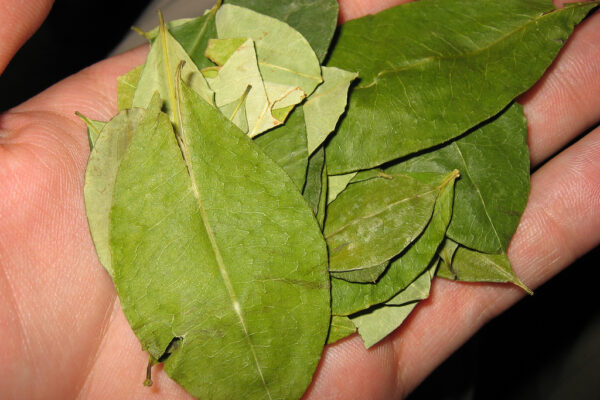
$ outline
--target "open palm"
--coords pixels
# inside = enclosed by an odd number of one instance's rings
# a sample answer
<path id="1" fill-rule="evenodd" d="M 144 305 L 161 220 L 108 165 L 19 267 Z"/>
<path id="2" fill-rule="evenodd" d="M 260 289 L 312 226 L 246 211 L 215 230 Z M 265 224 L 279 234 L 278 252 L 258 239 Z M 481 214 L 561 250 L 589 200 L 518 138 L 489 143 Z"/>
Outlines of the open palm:
<path id="1" fill-rule="evenodd" d="M 88 229 L 82 196 L 83 177 L 89 149 L 83 123 L 74 115 L 75 109 L 94 119 L 106 120 L 116 113 L 116 77 L 143 63 L 147 48 L 141 48 L 97 64 L 61 82 L 32 99 L 0 116 L 0 334 L 2 338 L 0 392 L 7 399 L 122 398 L 190 398 L 187 393 L 157 368 L 152 389 L 142 386 L 147 359 L 122 313 L 112 282 L 97 260 Z M 600 242 L 600 128 L 596 128 L 567 149 L 546 160 L 600 119 L 600 12 L 581 24 L 557 60 L 537 86 L 520 98 L 529 120 L 531 159 L 533 167 L 543 164 L 532 176 L 532 192 L 523 219 L 508 251 L 517 274 L 532 288 L 540 285 Z M 403 397 L 488 320 L 507 308 L 523 295 L 518 289 L 506 285 L 458 284 L 435 280 L 430 299 L 422 303 L 402 328 L 368 352 L 354 336 L 328 348 L 306 397 L 312 399 L 386 399 Z M 53 1 L 0 0 L 0 71 L 45 17 Z M 347 19 L 396 4 L 400 0 L 374 1 L 340 1 L 343 18 Z"/>

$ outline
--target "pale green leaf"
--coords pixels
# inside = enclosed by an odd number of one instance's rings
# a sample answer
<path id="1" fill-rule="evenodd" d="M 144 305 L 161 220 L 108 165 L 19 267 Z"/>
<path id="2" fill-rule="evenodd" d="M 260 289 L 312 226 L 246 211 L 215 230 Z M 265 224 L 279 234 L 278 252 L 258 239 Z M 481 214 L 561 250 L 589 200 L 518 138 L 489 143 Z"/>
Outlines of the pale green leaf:
<path id="1" fill-rule="evenodd" d="M 357 173 L 355 172 L 346 174 L 338 175 L 332 175 L 328 176 L 328 183 L 329 189 L 327 202 L 328 204 L 334 201 L 337 197 L 347 186 Z"/>
<path id="2" fill-rule="evenodd" d="M 419 236 L 430 220 L 438 192 L 436 188 L 418 181 L 408 175 L 396 175 L 391 179 L 383 178 L 367 180 L 350 185 L 328 206 L 324 232 L 329 250 L 330 271 L 352 271 L 377 266 L 397 255 Z"/>
<path id="3" fill-rule="evenodd" d="M 349 271 L 344 271 L 340 272 L 332 271 L 330 272 L 331 276 L 340 279 L 350 282 L 365 283 L 375 283 L 389 265 L 389 261 L 385 261 L 384 263 L 377 265 L 365 268 Z"/>
<path id="4" fill-rule="evenodd" d="M 303 196 L 315 215 L 318 217 L 324 195 L 323 191 L 327 191 L 327 187 L 323 185 L 324 173 L 325 164 L 324 151 L 322 148 L 310 156 L 306 173 L 306 182 L 303 189 Z"/>
<path id="5" fill-rule="evenodd" d="M 439 253 L 440 257 L 439 264 L 436 274 L 440 277 L 448 279 L 457 279 L 456 275 L 452 269 L 452 261 L 455 253 L 459 245 L 455 242 L 448 238 L 446 238 Z"/>
<path id="6" fill-rule="evenodd" d="M 165 371 L 195 397 L 215 399 L 278 399 L 299 398 L 310 382 L 328 333 L 330 318 L 326 247 L 318 225 L 298 190 L 288 176 L 245 135 L 183 83 L 179 97 L 180 148 L 167 118 L 163 113 L 148 123 L 149 129 L 134 136 L 119 170 L 111 214 L 111 240 L 115 281 L 125 315 L 144 347 L 156 358 L 160 358 L 174 338 L 179 338 L 179 345 L 165 361 Z"/>
<path id="7" fill-rule="evenodd" d="M 204 55 L 216 64 L 220 66 L 224 65 L 234 52 L 247 41 L 247 38 L 233 38 L 229 39 L 209 39 L 207 47 Z"/>
<path id="8" fill-rule="evenodd" d="M 448 229 L 447 236 L 459 243 L 471 248 L 486 252 L 496 252 L 505 250 L 518 224 L 526 203 L 529 190 L 529 154 L 526 141 L 526 122 L 521 105 L 514 104 L 498 117 L 458 140 L 436 150 L 427 152 L 386 169 L 390 173 L 399 173 L 411 171 L 423 171 L 443 173 L 457 168 L 462 174 L 456 185 L 456 204 L 452 221 Z"/>
<path id="9" fill-rule="evenodd" d="M 454 280 L 473 282 L 510 282 L 520 287 L 527 292 L 531 294 L 531 290 L 524 285 L 515 274 L 512 268 L 509 260 L 505 253 L 492 254 L 475 251 L 461 246 L 456 251 L 452 260 L 451 269 L 454 274 Z"/>
<path id="10" fill-rule="evenodd" d="M 430 267 L 427 271 L 422 274 L 406 288 L 382 306 L 374 307 L 367 311 L 356 316 L 351 317 L 351 321 L 358 329 L 359 334 L 367 348 L 371 347 L 383 339 L 399 327 L 409 315 L 420 300 L 426 299 L 429 295 L 434 267 Z"/>
<path id="11" fill-rule="evenodd" d="M 178 124 L 175 95 L 175 76 L 181 62 L 185 63 L 181 72 L 181 76 L 188 85 L 201 95 L 204 100 L 212 104 L 214 95 L 201 73 L 178 42 L 172 37 L 161 18 L 159 34 L 152 44 L 138 82 L 132 102 L 132 106 L 145 108 L 156 90 L 164 101 L 164 108 L 177 129 Z"/>
<path id="12" fill-rule="evenodd" d="M 252 87 L 248 86 L 247 85 L 247 89 L 242 93 L 241 97 L 228 104 L 223 105 L 219 107 L 219 110 L 233 123 L 244 132 L 248 132 L 248 123 L 246 111 L 246 102 L 247 96 Z"/>
<path id="13" fill-rule="evenodd" d="M 117 78 L 117 104 L 119 111 L 125 110 L 133 107 L 133 100 L 136 89 L 143 69 L 143 65 L 134 68 L 127 73 Z"/>
<path id="14" fill-rule="evenodd" d="M 300 103 L 306 97 L 304 93 L 300 88 L 266 81 L 264 83 L 268 98 L 273 105 L 273 111 L 274 115 L 277 110 L 284 112 L 278 119 L 283 122 L 288 114 L 294 106 Z"/>
<path id="15" fill-rule="evenodd" d="M 302 106 L 298 106 L 291 114 L 285 124 L 280 126 L 253 139 L 271 159 L 272 158 L 292 179 L 297 187 L 298 191 L 301 191 L 305 184 L 306 175 L 308 160 L 308 155 L 306 145 L 306 133 Z"/>
<path id="16" fill-rule="evenodd" d="M 357 78 L 358 74 L 331 67 L 322 67 L 323 82 L 307 100 L 304 105 L 308 144 L 308 151 L 310 155 L 322 144 L 330 133 L 334 131 L 340 117 L 345 110 L 348 96 L 348 90 L 352 81 Z"/>
<path id="17" fill-rule="evenodd" d="M 409 285 L 434 261 L 438 249 L 444 238 L 447 227 L 451 219 L 454 195 L 454 181 L 456 177 L 456 172 L 443 178 L 438 175 L 437 181 L 441 192 L 437 198 L 432 218 L 424 232 L 406 252 L 392 261 L 388 269 L 375 284 L 367 284 L 353 283 L 338 279 L 332 278 L 332 314 L 337 315 L 349 315 L 377 304 L 385 302 Z"/>
<path id="18" fill-rule="evenodd" d="M 329 334 L 327 341 L 327 344 L 332 344 L 338 341 L 351 335 L 356 332 L 356 327 L 352 321 L 348 317 L 344 316 L 332 316 Z"/>
<path id="19" fill-rule="evenodd" d="M 265 81 L 299 87 L 308 97 L 322 81 L 319 61 L 305 38 L 291 27 L 283 22 L 248 9 L 228 4 L 224 4 L 218 11 L 216 15 L 216 25 L 219 39 L 247 37 L 254 40 L 261 74 Z"/>
<path id="20" fill-rule="evenodd" d="M 363 314 L 358 315 L 350 320 L 357 326 L 359 335 L 360 335 L 366 348 L 370 348 L 398 328 L 410 314 L 418 303 L 417 301 L 400 306 L 381 306 Z"/>
<path id="21" fill-rule="evenodd" d="M 358 72 L 361 80 L 351 93 L 347 114 L 326 149 L 329 174 L 340 174 L 373 167 L 409 154 L 446 142 L 495 115 L 536 82 L 548 67 L 576 25 L 597 3 L 580 3 L 556 11 L 551 0 L 420 0 L 386 10 L 376 15 L 350 21 L 343 25 L 327 65 Z"/>
<path id="22" fill-rule="evenodd" d="M 99 136 L 103 128 L 106 124 L 106 122 L 94 120 L 88 118 L 82 114 L 76 111 L 76 115 L 84 121 L 86 125 L 88 137 L 90 152 L 92 151 Z"/>
<path id="23" fill-rule="evenodd" d="M 446 238 L 439 253 L 440 254 L 440 258 L 446 263 L 450 265 L 452 262 L 452 260 L 457 249 L 459 245 L 455 242 L 452 240 L 448 238 Z"/>
<path id="24" fill-rule="evenodd" d="M 90 155 L 86 169 L 84 190 L 85 206 L 91 234 L 100 262 L 112 277 L 114 273 L 111 261 L 111 254 L 109 242 L 109 216 L 112 203 L 113 192 L 118 169 L 133 136 L 140 124 L 146 113 L 143 109 L 134 108 L 129 110 L 123 110 L 109 121 L 104 127 Z M 153 97 L 149 112 L 156 114 L 160 108 L 160 99 L 157 95 Z"/>
<path id="25" fill-rule="evenodd" d="M 249 39 L 239 46 L 220 70 L 216 78 L 208 80 L 210 87 L 215 92 L 215 102 L 217 107 L 229 109 L 231 104 L 238 104 L 241 98 L 245 98 L 244 105 L 247 122 L 236 124 L 242 129 L 247 126 L 247 136 L 254 137 L 265 131 L 280 125 L 283 121 L 276 119 L 272 113 L 273 108 L 280 102 L 284 106 L 289 105 L 290 98 L 294 105 L 298 103 L 304 98 L 302 93 L 298 94 L 298 88 L 277 84 L 269 86 L 269 93 L 263 81 L 258 66 L 253 41 Z"/>
<path id="26" fill-rule="evenodd" d="M 430 267 L 406 288 L 385 303 L 386 306 L 401 306 L 414 301 L 424 300 L 429 297 L 431 282 L 435 274 L 436 265 L 434 262 Z"/>
<path id="27" fill-rule="evenodd" d="M 262 14 L 270 16 L 286 23 L 303 35 L 310 44 L 321 63 L 324 59 L 337 25 L 339 7 L 336 0 L 224 0 L 225 3 L 232 4 L 248 8 Z"/>

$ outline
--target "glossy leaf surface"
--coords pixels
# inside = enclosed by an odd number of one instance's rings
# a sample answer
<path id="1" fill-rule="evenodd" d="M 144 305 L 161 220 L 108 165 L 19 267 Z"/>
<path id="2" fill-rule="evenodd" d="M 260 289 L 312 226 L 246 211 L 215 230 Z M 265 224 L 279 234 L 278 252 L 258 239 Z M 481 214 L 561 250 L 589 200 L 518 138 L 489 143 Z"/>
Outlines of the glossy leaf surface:
<path id="1" fill-rule="evenodd" d="M 133 138 L 118 173 L 111 216 L 111 243 L 116 284 L 124 312 L 145 349 L 159 359 L 175 337 L 180 343 L 165 361 L 165 371 L 196 397 L 216 399 L 278 399 L 299 398 L 308 385 L 321 354 L 329 327 L 329 284 L 326 248 L 317 223 L 298 190 L 288 176 L 245 135 L 183 83 L 177 97 L 180 125 L 179 146 L 167 117 L 162 113 L 143 121 L 147 128 Z"/>
<path id="2" fill-rule="evenodd" d="M 327 159 L 329 173 L 338 174 L 369 168 L 448 141 L 501 111 L 518 95 L 528 89 L 541 77 L 571 33 L 573 28 L 597 4 L 581 3 L 555 11 L 551 0 L 459 0 L 423 0 L 405 4 L 377 14 L 348 22 L 341 27 L 340 34 L 327 65 L 359 73 L 361 80 L 351 93 L 347 114 L 328 146 Z"/>
<path id="3" fill-rule="evenodd" d="M 447 236 L 459 243 L 471 248 L 486 252 L 497 252 L 505 249 L 517 226 L 527 201 L 529 189 L 529 154 L 526 141 L 526 122 L 521 105 L 514 104 L 498 117 L 465 136 L 439 149 L 425 153 L 387 169 L 388 173 L 395 173 L 411 171 L 435 172 L 440 173 L 457 169 L 462 173 L 456 185 L 456 204 L 452 221 L 448 229 Z"/>

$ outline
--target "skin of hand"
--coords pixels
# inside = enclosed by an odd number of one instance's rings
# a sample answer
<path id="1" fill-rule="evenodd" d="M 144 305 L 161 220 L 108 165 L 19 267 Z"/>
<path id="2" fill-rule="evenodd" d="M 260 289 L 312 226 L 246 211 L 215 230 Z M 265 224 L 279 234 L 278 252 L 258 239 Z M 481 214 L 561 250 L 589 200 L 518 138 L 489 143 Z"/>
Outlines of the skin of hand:
<path id="1" fill-rule="evenodd" d="M 147 358 L 124 317 L 111 280 L 99 263 L 88 231 L 83 200 L 83 177 L 89 150 L 84 124 L 73 114 L 76 109 L 92 119 L 107 120 L 116 113 L 116 77 L 143 62 L 148 49 L 143 47 L 94 65 L 62 81 L 37 96 L 0 115 L 0 334 L 2 338 L 0 390 L 4 399 L 62 399 L 66 398 L 105 399 L 190 399 L 189 395 L 156 366 L 153 375 L 155 383 L 150 389 L 142 385 Z M 532 167 L 540 166 L 532 176 L 530 200 L 508 252 L 516 272 L 531 289 L 539 286 L 600 243 L 600 128 L 594 129 L 562 151 L 563 147 L 600 120 L 600 11 L 581 24 L 541 81 L 520 98 L 528 118 Z M 402 327 L 368 352 L 355 335 L 327 348 L 305 399 L 388 399 L 404 397 L 484 324 L 523 297 L 523 291 L 509 285 L 456 283 L 435 279 L 430 298 L 422 303 Z M 47 0 L 0 0 L 0 72 L 4 69 L 16 51 L 40 25 L 53 3 Z M 341 21 L 377 11 L 402 2 L 397 0 L 373 1 L 341 0 Z"/>

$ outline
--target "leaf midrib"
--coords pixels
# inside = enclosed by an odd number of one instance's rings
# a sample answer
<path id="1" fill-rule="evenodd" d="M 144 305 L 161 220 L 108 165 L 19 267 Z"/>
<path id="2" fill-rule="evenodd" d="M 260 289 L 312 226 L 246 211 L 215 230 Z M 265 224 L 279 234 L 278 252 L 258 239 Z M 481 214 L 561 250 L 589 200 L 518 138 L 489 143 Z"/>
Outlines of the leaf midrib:
<path id="1" fill-rule="evenodd" d="M 552 11 L 533 18 L 528 21 L 524 24 L 500 37 L 487 45 L 474 50 L 463 53 L 438 56 L 432 56 L 421 58 L 414 62 L 400 67 L 381 70 L 375 76 L 369 84 L 359 85 L 353 90 L 366 89 L 376 85 L 379 78 L 387 74 L 396 73 L 415 68 L 425 64 L 445 60 L 455 60 L 474 56 L 482 52 L 492 48 L 509 37 L 527 28 L 532 24 L 536 24 L 542 19 L 553 15 L 557 12 L 561 12 L 561 9 L 556 9 Z"/>
<path id="2" fill-rule="evenodd" d="M 415 195 L 401 199 L 401 200 L 394 202 L 370 214 L 358 217 L 352 220 L 336 230 L 336 231 L 330 233 L 325 236 L 326 240 L 342 231 L 359 222 L 366 219 L 372 218 L 385 212 L 397 205 L 438 191 L 440 190 L 437 187 L 425 192 L 421 192 Z"/>
<path id="3" fill-rule="evenodd" d="M 490 215 L 485 201 L 479 187 L 473 178 L 469 167 L 465 159 L 461 150 L 456 141 L 451 144 L 456 150 L 464 166 L 464 171 L 467 176 L 475 189 L 480 200 L 487 219 L 493 231 L 498 243 L 499 248 L 504 252 L 506 252 L 502 244 L 499 234 L 496 229 L 495 225 Z"/>
<path id="4" fill-rule="evenodd" d="M 181 140 L 180 145 L 183 157 L 190 179 L 193 193 L 196 200 L 203 224 L 208 237 L 224 283 L 231 301 L 233 309 L 239 320 L 241 325 L 248 345 L 251 351 L 255 364 L 268 398 L 272 399 L 271 393 L 264 376 L 255 347 L 251 339 L 241 308 L 238 298 L 235 292 L 213 230 L 209 222 L 207 213 L 203 203 L 201 194 L 197 184 L 190 157 L 186 131 L 181 113 L 181 80 L 177 81 L 177 112 L 179 115 Z"/>

